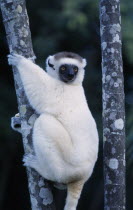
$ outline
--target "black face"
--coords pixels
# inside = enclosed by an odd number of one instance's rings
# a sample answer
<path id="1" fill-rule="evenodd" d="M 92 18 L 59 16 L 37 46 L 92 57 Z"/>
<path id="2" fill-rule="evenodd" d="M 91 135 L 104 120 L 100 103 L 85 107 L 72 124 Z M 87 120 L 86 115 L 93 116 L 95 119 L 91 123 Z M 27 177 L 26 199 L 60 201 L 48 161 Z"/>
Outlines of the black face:
<path id="1" fill-rule="evenodd" d="M 74 81 L 74 79 L 75 79 L 78 72 L 78 67 L 75 65 L 67 64 L 63 64 L 65 65 L 61 65 L 59 69 L 59 73 L 61 80 L 67 83 L 70 82 Z"/>

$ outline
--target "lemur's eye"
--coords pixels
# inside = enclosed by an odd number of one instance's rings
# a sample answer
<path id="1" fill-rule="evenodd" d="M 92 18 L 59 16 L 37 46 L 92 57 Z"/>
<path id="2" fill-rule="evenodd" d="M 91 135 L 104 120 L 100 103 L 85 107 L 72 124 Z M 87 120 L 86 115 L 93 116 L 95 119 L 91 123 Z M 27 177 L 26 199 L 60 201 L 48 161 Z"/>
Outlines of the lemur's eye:
<path id="1" fill-rule="evenodd" d="M 64 66 L 62 66 L 61 69 L 63 71 L 67 68 Z"/>
<path id="2" fill-rule="evenodd" d="M 76 73 L 78 71 L 78 67 L 76 66 L 73 67 L 73 68 Z"/>

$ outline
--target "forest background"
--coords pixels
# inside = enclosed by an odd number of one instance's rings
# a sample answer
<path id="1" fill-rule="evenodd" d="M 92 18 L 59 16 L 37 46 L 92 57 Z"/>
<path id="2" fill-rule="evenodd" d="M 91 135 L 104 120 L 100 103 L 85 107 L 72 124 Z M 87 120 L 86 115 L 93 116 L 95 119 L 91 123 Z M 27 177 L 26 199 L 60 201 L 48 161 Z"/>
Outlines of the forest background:
<path id="1" fill-rule="evenodd" d="M 47 0 L 43 1 L 39 0 L 35 1 L 27 0 L 27 8 L 30 21 L 30 26 L 32 37 L 34 51 L 37 58 L 36 62 L 45 69 L 45 60 L 48 56 L 60 51 L 70 51 L 75 52 L 86 58 L 88 63 L 85 76 L 84 86 L 88 104 L 97 123 L 100 139 L 99 156 L 93 175 L 90 180 L 86 183 L 78 206 L 78 210 L 84 209 L 95 210 L 103 210 L 103 174 L 102 151 L 102 84 L 101 59 L 99 15 L 99 2 L 96 0 L 62 0 L 64 1 L 57 0 L 51 1 Z M 0 14 L 0 210 L 30 210 L 30 205 L 26 172 L 25 168 L 22 166 L 23 148 L 21 136 L 10 128 L 10 120 L 13 115 L 17 113 L 17 104 L 11 67 L 8 66 L 7 61 L 8 47 L 4 30 L 1 13 Z M 127 210 L 133 210 L 133 189 L 132 185 L 133 181 L 133 69 L 133 0 L 121 0 L 122 29 L 123 59 L 125 87 L 126 131 L 126 149 L 127 147 L 126 158 L 127 162 L 126 169 Z"/>

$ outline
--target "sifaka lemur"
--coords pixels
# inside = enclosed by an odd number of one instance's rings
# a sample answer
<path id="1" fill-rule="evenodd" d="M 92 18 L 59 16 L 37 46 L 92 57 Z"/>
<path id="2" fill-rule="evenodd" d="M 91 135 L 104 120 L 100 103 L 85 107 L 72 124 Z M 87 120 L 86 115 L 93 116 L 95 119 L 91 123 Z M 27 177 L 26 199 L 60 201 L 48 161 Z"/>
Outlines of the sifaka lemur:
<path id="1" fill-rule="evenodd" d="M 33 168 L 46 179 L 60 183 L 63 183 L 67 185 L 67 198 L 64 210 L 75 210 L 84 184 L 92 174 L 95 163 L 97 159 L 98 151 L 98 135 L 95 121 L 88 107 L 85 96 L 82 84 L 84 77 L 86 62 L 87 61 L 77 54 L 69 52 L 61 52 L 48 57 L 46 61 L 46 72 L 41 68 L 30 60 L 20 55 L 14 54 L 7 55 L 9 64 L 17 67 L 29 102 L 39 115 L 35 122 L 33 129 L 33 136 L 32 136 L 35 155 L 26 155 L 23 160 L 25 166 Z"/>

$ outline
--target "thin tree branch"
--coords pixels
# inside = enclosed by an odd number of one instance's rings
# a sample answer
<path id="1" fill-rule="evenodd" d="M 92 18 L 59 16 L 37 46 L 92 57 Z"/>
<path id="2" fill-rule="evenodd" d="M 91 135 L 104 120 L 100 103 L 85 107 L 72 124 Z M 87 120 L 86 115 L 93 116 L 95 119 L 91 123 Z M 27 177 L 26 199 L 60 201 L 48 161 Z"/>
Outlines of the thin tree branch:
<path id="1" fill-rule="evenodd" d="M 26 9 L 24 0 L 1 0 L 0 4 L 3 17 L 3 20 L 6 32 L 10 53 L 17 53 L 29 58 L 30 58 L 34 61 L 35 58 L 32 47 L 31 36 L 29 26 L 29 22 Z M 19 74 L 16 68 L 14 66 L 13 70 L 15 86 L 18 104 L 18 107 L 20 115 L 19 119 L 15 118 L 11 120 L 19 126 L 21 124 L 21 130 L 23 138 L 24 149 L 26 154 L 29 153 L 34 153 L 32 146 L 32 128 L 35 120 L 37 116 L 33 109 L 30 106 L 26 97 Z M 55 209 L 53 198 L 48 182 L 44 181 L 44 180 L 37 172 L 30 168 L 27 168 L 28 179 L 29 185 L 29 189 L 31 201 L 31 205 L 33 210 L 40 210 L 47 209 L 51 210 Z M 15 122 L 20 122 L 18 124 Z M 20 121 L 21 118 L 21 122 Z"/>

